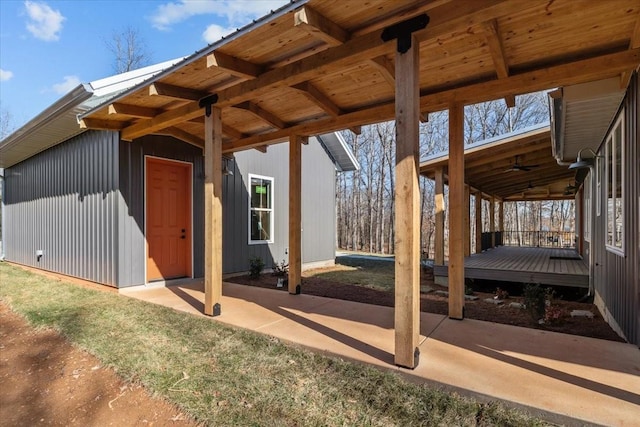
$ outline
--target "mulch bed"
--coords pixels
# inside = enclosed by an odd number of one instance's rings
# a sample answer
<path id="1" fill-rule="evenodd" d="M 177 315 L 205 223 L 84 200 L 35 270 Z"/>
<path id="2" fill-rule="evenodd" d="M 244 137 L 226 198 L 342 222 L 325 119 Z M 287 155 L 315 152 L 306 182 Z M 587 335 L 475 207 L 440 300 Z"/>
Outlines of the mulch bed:
<path id="1" fill-rule="evenodd" d="M 541 325 L 534 321 L 528 312 L 524 309 L 508 307 L 510 302 L 523 302 L 522 297 L 510 297 L 501 305 L 496 305 L 483 301 L 487 298 L 493 298 L 494 294 L 485 292 L 474 292 L 479 299 L 475 301 L 465 301 L 465 317 L 473 319 L 564 333 L 608 340 L 624 342 L 610 327 L 604 320 L 595 306 L 589 303 L 559 300 L 554 300 L 553 304 L 562 310 L 565 314 L 561 320 L 553 324 L 545 324 Z M 375 289 L 328 280 L 316 277 L 311 277 L 303 273 L 302 293 L 312 295 L 390 307 L 394 306 L 394 296 L 392 292 Z M 421 281 L 422 288 L 428 287 L 434 290 L 421 293 L 421 311 L 426 312 L 446 315 L 448 311 L 448 300 L 446 296 L 435 294 L 435 290 L 446 290 L 448 288 L 435 285 L 430 277 L 423 277 Z M 240 284 L 285 291 L 288 288 L 276 288 L 277 278 L 270 274 L 262 274 L 259 278 L 253 279 L 246 275 L 229 278 L 227 281 Z M 594 314 L 594 318 L 578 317 L 570 317 L 571 310 L 589 310 Z"/>

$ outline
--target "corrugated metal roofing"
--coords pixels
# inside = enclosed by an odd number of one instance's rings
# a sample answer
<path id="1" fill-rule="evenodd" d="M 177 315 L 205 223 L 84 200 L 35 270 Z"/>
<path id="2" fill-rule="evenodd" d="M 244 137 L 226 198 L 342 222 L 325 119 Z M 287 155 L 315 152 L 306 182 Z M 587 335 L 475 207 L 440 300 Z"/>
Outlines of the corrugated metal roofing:
<path id="1" fill-rule="evenodd" d="M 360 166 L 352 151 L 342 136 L 337 132 L 333 133 L 330 133 L 317 136 L 318 139 L 328 152 L 338 171 L 342 172 L 358 170 Z"/>
<path id="2" fill-rule="evenodd" d="M 4 168 L 12 166 L 34 155 L 85 131 L 79 127 L 77 116 L 100 104 L 109 100 L 131 87 L 139 84 L 180 61 L 180 58 L 161 63 L 80 85 L 72 90 L 13 133 L 8 136 L 0 142 L 0 167 Z"/>

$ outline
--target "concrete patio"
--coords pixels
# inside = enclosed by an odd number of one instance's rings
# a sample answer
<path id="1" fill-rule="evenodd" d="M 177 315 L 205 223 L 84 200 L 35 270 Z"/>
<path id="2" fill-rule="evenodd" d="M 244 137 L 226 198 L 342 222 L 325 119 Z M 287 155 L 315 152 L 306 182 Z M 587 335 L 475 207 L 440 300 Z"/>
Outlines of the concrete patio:
<path id="1" fill-rule="evenodd" d="M 328 354 L 370 364 L 400 372 L 415 381 L 430 383 L 484 400 L 502 400 L 513 406 L 521 407 L 552 422 L 573 425 L 637 426 L 640 419 L 640 351 L 634 345 L 466 319 L 462 321 L 451 320 L 443 315 L 421 313 L 420 365 L 414 370 L 401 369 L 393 365 L 394 337 L 392 308 L 305 295 L 292 296 L 285 292 L 239 285 L 225 282 L 223 288 L 222 315 L 212 320 L 270 335 L 286 341 Z M 119 291 L 124 295 L 202 316 L 204 296 L 202 280 L 175 282 L 168 286 L 142 287 Z"/>

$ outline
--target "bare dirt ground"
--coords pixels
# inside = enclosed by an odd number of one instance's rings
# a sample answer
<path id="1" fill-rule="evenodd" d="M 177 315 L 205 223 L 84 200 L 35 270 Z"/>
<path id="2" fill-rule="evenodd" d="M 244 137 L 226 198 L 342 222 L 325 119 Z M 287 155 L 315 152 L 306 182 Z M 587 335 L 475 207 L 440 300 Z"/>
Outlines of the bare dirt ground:
<path id="1" fill-rule="evenodd" d="M 195 424 L 184 416 L 180 411 L 163 400 L 152 398 L 146 390 L 140 386 L 125 383 L 110 369 L 101 366 L 96 358 L 76 348 L 52 330 L 35 330 L 0 301 L 0 423 L 4 426 L 60 425 L 95 426 L 190 426 Z"/>
<path id="2" fill-rule="evenodd" d="M 562 314 L 561 318 L 554 323 L 541 325 L 536 322 L 526 310 L 508 306 L 513 302 L 524 302 L 522 297 L 509 296 L 502 305 L 494 305 L 483 300 L 494 297 L 493 291 L 489 292 L 476 291 L 473 295 L 479 298 L 474 301 L 465 300 L 465 317 L 467 318 L 539 329 L 609 340 L 625 342 L 607 324 L 593 304 L 555 299 L 552 304 L 557 307 Z M 303 273 L 302 293 L 306 294 L 386 306 L 394 306 L 394 296 L 392 292 L 347 284 L 311 276 L 322 272 L 320 268 Z M 421 311 L 446 315 L 448 311 L 448 298 L 436 293 L 437 290 L 446 291 L 446 287 L 434 285 L 432 276 L 423 272 L 421 283 L 421 289 L 432 289 L 428 292 L 421 292 Z M 236 283 L 275 289 L 277 278 L 266 272 L 257 279 L 252 279 L 248 276 L 233 277 L 226 280 Z M 593 313 L 594 318 L 570 317 L 571 310 L 587 310 Z M 496 282 L 494 289 L 501 284 Z"/>

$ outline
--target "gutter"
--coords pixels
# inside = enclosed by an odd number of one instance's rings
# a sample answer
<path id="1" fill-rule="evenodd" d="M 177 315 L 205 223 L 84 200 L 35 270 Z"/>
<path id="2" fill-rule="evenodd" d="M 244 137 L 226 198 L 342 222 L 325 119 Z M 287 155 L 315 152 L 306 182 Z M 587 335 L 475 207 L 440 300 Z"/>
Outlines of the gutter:
<path id="1" fill-rule="evenodd" d="M 67 113 L 70 109 L 75 108 L 80 104 L 93 96 L 93 90 L 89 84 L 81 84 L 75 88 L 17 130 L 0 142 L 0 152 L 13 146 L 19 143 L 22 138 L 46 125 L 60 116 Z"/>

